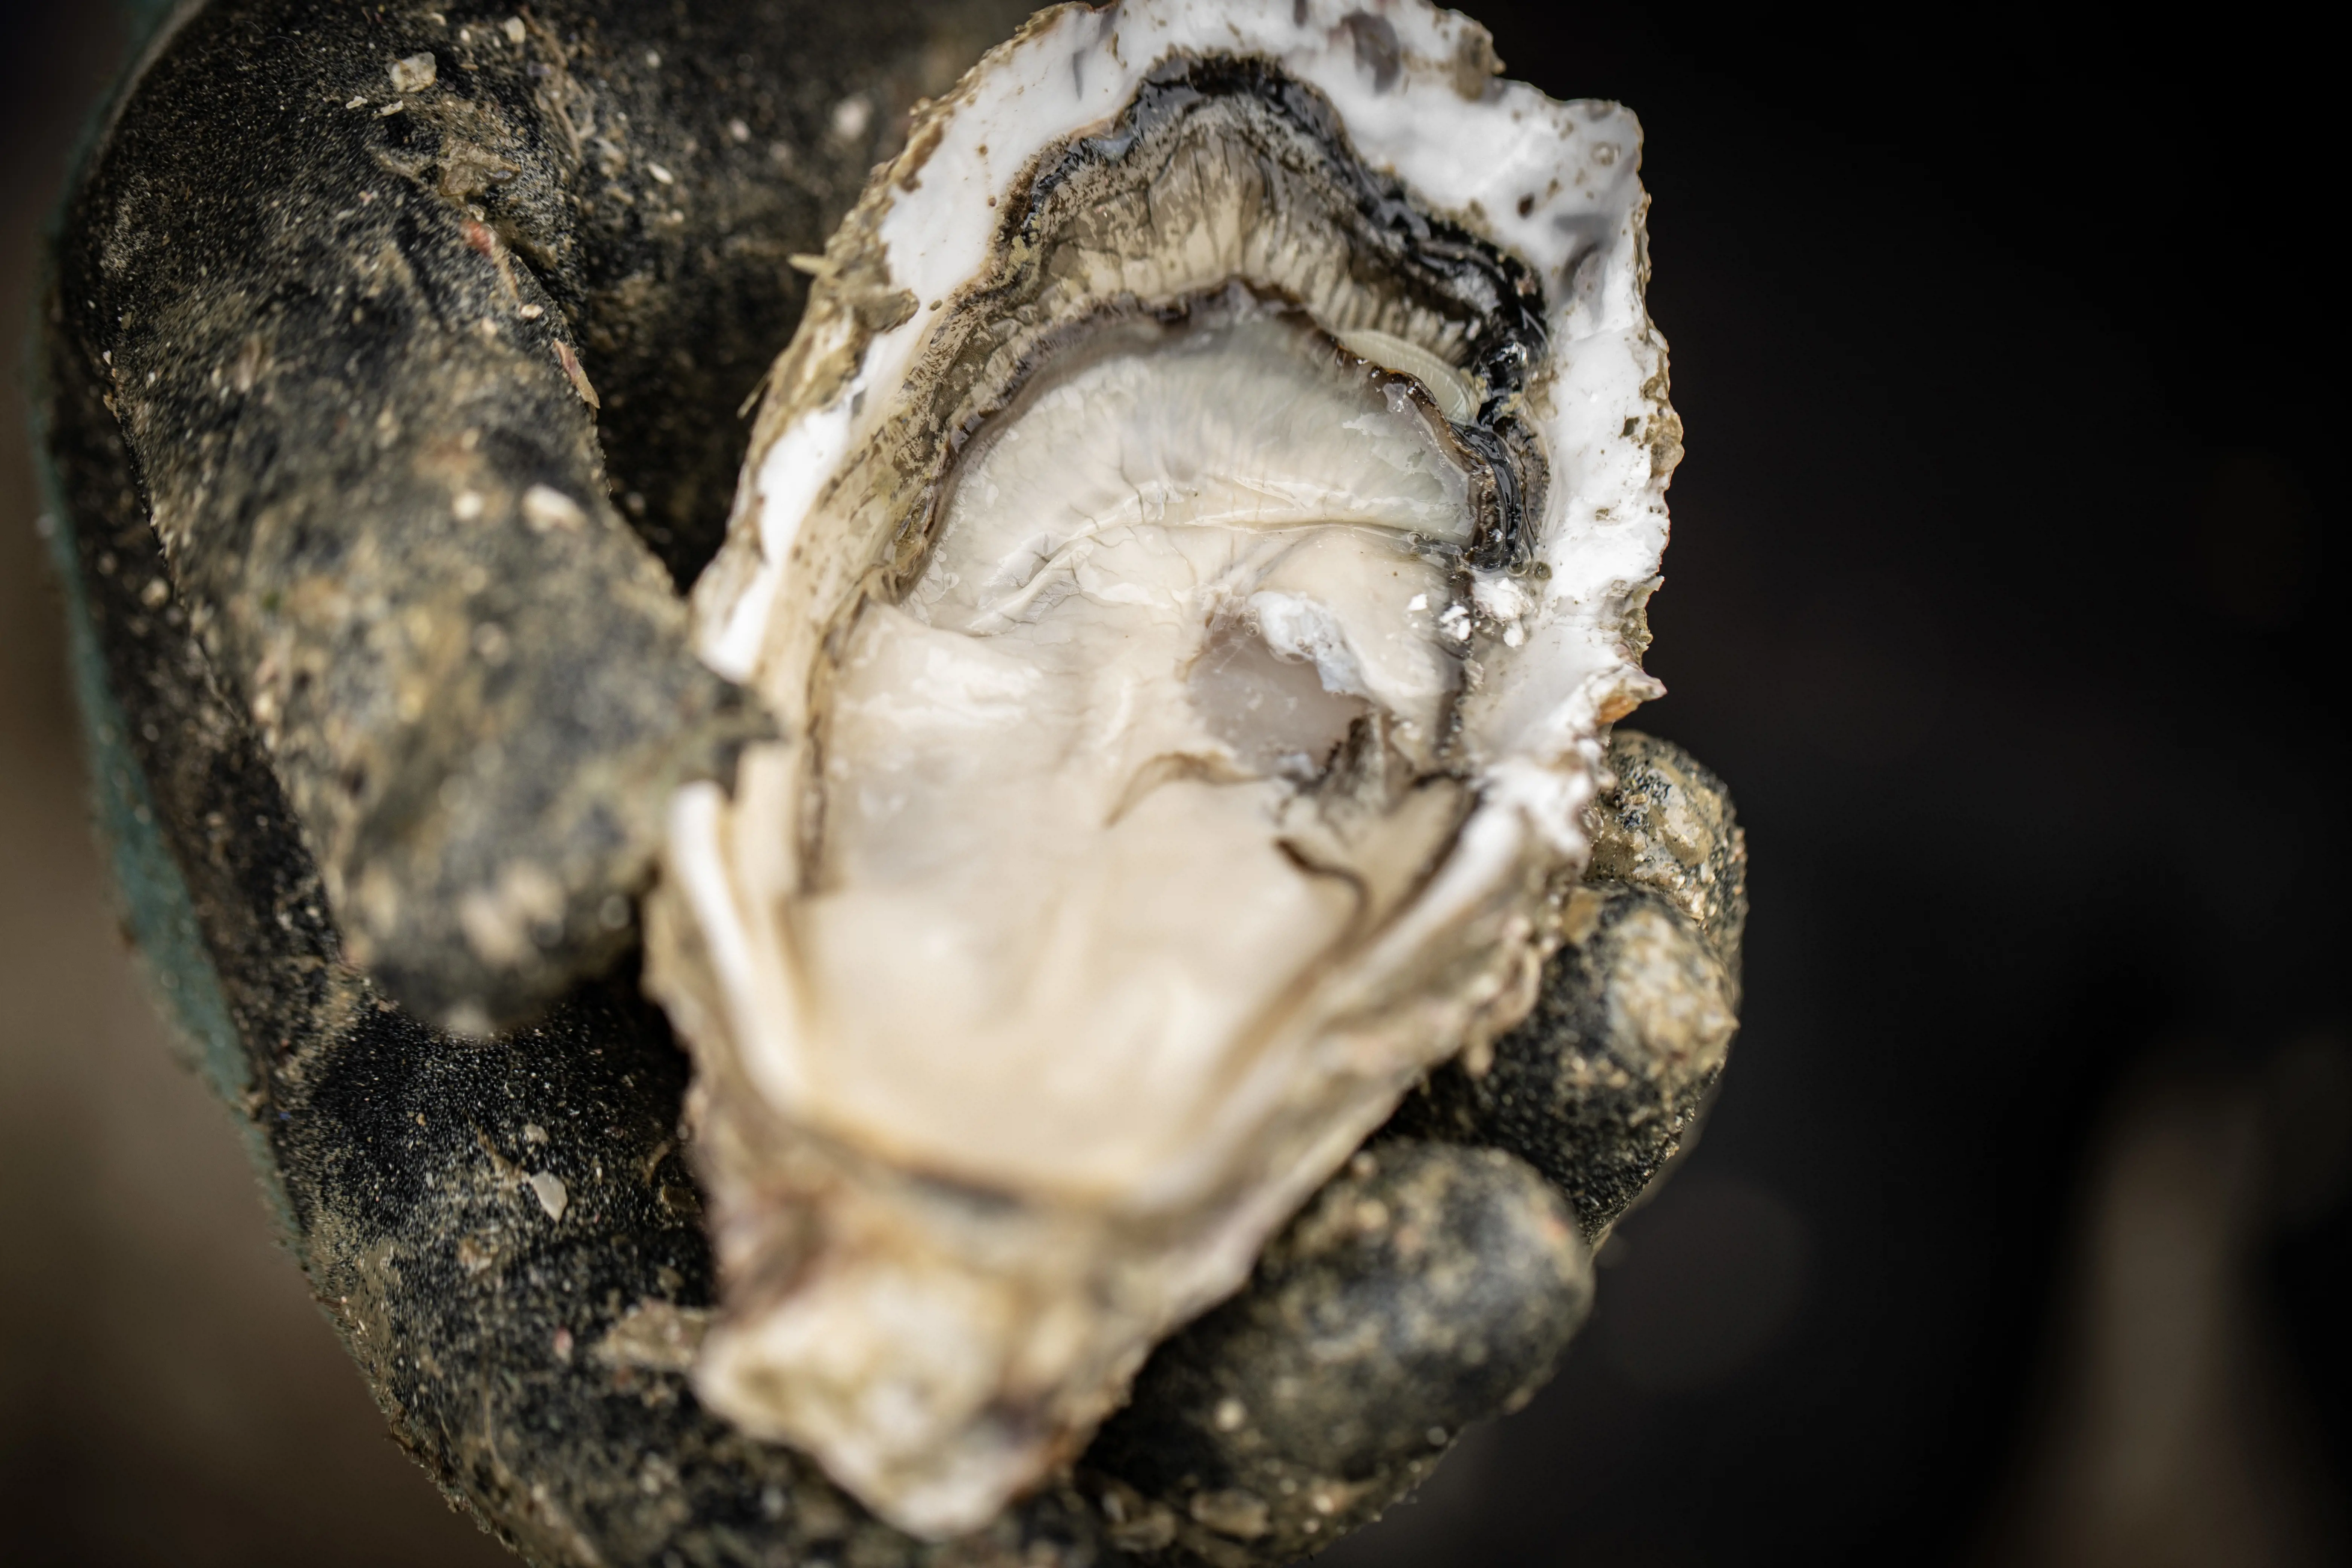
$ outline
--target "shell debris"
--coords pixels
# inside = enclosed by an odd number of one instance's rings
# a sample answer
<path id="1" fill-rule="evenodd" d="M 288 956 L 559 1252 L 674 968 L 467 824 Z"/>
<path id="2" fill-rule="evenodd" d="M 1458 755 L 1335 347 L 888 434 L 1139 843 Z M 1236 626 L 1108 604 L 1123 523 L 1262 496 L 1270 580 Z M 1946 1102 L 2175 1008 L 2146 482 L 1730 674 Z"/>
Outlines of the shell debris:
<path id="1" fill-rule="evenodd" d="M 551 1221 L 561 1222 L 569 1205 L 570 1200 L 567 1187 L 562 1178 L 551 1172 L 543 1171 L 530 1175 L 528 1184 L 541 1208 Z"/>

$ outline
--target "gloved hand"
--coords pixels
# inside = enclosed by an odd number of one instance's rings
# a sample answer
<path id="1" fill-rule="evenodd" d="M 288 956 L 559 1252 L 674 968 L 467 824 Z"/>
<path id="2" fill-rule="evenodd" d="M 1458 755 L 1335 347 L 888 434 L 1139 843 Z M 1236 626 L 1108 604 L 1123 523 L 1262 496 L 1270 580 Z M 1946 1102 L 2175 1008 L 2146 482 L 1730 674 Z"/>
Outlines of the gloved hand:
<path id="1" fill-rule="evenodd" d="M 1560 947 L 1528 1022 L 1441 1069 L 1269 1247 L 1244 1291 L 1166 1342 L 1072 1475 L 966 1541 L 926 1546 L 876 1522 L 796 1453 L 748 1441 L 697 1405 L 684 1377 L 715 1289 L 695 1184 L 678 1146 L 687 1065 L 633 979 L 634 917 L 670 784 L 724 773 L 761 715 L 687 653 L 681 590 L 716 545 L 743 437 L 734 414 L 793 327 L 803 297 L 790 258 L 818 250 L 918 94 L 940 90 L 1021 15 L 998 0 L 674 8 L 574 0 L 502 9 L 212 0 L 153 47 L 110 117 L 65 215 L 47 306 L 44 409 L 97 783 L 133 930 L 213 1084 L 238 1110 L 292 1245 L 404 1447 L 499 1537 L 542 1563 L 1290 1561 L 1369 1520 L 1423 1478 L 1464 1426 L 1521 1403 L 1548 1374 L 1590 1302 L 1589 1251 L 1686 1139 L 1721 1068 L 1736 1023 L 1745 851 L 1721 784 L 1670 744 L 1620 731 L 1587 880 L 1559 898 Z"/>

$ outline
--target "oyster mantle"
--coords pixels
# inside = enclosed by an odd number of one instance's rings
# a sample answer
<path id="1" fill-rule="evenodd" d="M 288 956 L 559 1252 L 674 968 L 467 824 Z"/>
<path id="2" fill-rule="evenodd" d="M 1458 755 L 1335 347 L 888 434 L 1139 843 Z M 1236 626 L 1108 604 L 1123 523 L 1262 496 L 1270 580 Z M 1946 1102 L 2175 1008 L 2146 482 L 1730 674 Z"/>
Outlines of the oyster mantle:
<path id="1" fill-rule="evenodd" d="M 784 737 L 745 752 L 732 796 L 709 784 L 679 791 L 650 920 L 649 980 L 696 1056 L 696 1152 L 710 1197 L 726 1298 L 696 1373 L 703 1399 L 751 1432 L 802 1446 L 892 1522 L 936 1537 L 971 1528 L 1082 1447 L 1158 1339 L 1242 1283 L 1259 1247 L 1433 1064 L 1517 1021 L 1551 945 L 1550 893 L 1577 874 L 1607 726 L 1660 688 L 1637 667 L 1680 430 L 1664 401 L 1664 352 L 1645 314 L 1638 128 L 1627 112 L 1498 82 L 1484 31 L 1420 3 L 1367 11 L 1148 0 L 1045 13 L 924 112 L 826 250 L 801 330 L 772 374 L 726 547 L 696 589 L 698 651 L 770 703 Z"/>

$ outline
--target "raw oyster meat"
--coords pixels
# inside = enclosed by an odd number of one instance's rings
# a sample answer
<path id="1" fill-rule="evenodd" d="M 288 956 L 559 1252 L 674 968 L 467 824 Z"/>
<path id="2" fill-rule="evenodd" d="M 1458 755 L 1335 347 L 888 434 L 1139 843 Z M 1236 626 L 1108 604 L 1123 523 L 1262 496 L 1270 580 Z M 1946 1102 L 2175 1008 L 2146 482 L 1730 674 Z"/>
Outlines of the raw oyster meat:
<path id="1" fill-rule="evenodd" d="M 972 1527 L 1080 1448 L 1158 1339 L 1243 1281 L 1261 1244 L 1387 1115 L 1418 1074 L 1522 1016 L 1551 944 L 1551 897 L 1578 873 L 1606 726 L 1659 689 L 1638 668 L 1680 429 L 1664 402 L 1664 349 L 1645 317 L 1638 128 L 1629 112 L 1504 83 L 1482 29 L 1414 0 L 1371 8 L 1140 0 L 1043 13 L 916 120 L 823 257 L 802 329 L 772 374 L 727 545 L 695 594 L 699 652 L 770 704 L 783 737 L 746 752 L 732 791 L 696 784 L 677 795 L 651 922 L 650 981 L 696 1056 L 695 1131 L 726 1290 L 697 1373 L 705 1401 L 751 1433 L 800 1445 L 894 1523 L 936 1537 Z"/>

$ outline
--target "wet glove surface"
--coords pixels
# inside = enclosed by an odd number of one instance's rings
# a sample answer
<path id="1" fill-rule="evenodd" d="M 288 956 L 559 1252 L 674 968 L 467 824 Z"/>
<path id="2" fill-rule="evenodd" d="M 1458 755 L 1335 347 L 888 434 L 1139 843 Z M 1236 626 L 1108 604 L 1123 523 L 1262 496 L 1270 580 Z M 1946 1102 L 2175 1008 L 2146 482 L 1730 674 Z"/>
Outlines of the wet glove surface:
<path id="1" fill-rule="evenodd" d="M 799 311 L 792 255 L 816 250 L 918 92 L 936 90 L 1018 18 L 1004 5 L 543 5 L 510 12 L 223 0 L 165 39 L 98 144 L 64 223 L 42 369 L 98 780 L 134 929 L 280 1199 L 289 1240 L 405 1448 L 497 1535 L 541 1563 L 1288 1562 L 1367 1521 L 1421 1479 L 1464 1425 L 1515 1406 L 1548 1376 L 1590 1300 L 1589 1248 L 1680 1147 L 1720 1072 L 1735 1024 L 1745 853 L 1721 784 L 1671 745 L 1620 731 L 1590 878 L 1561 899 L 1562 946 L 1526 1024 L 1432 1080 L 1269 1247 L 1245 1290 L 1163 1345 L 1073 1476 L 969 1539 L 930 1546 L 881 1526 L 795 1453 L 747 1441 L 698 1405 L 684 1375 L 715 1290 L 697 1189 L 677 1142 L 688 1065 L 633 981 L 631 896 L 649 874 L 658 801 L 676 778 L 722 773 L 760 715 L 686 655 L 677 592 L 714 546 L 744 433 L 733 416 Z"/>

